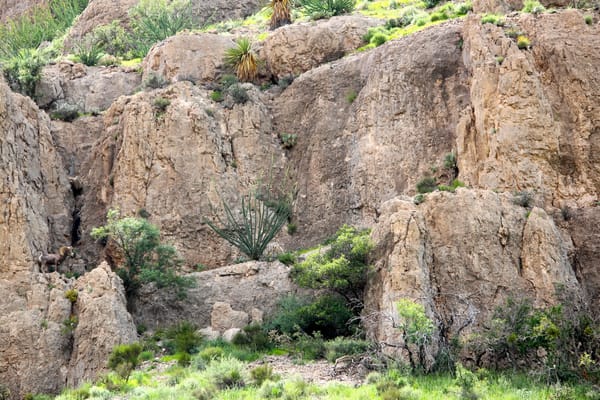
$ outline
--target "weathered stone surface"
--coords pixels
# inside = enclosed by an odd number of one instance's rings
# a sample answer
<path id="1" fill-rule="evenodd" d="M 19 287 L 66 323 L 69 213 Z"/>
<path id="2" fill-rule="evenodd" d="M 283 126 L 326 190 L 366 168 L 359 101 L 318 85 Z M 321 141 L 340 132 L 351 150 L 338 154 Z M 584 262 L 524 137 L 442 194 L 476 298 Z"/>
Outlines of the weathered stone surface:
<path id="1" fill-rule="evenodd" d="M 198 330 L 198 333 L 206 340 L 215 340 L 221 337 L 220 331 L 214 330 L 211 326 Z"/>
<path id="2" fill-rule="evenodd" d="M 557 301 L 554 283 L 559 283 L 572 293 L 582 294 L 560 233 L 552 220 L 542 209 L 534 208 L 529 217 L 526 209 L 513 203 L 512 195 L 478 190 L 457 189 L 456 193 L 438 192 L 427 195 L 425 202 L 417 206 L 407 199 L 393 199 L 383 205 L 381 217 L 372 234 L 377 247 L 375 257 L 376 275 L 369 285 L 365 303 L 365 315 L 372 317 L 368 327 L 369 334 L 380 341 L 391 344 L 402 344 L 400 332 L 392 323 L 397 317 L 394 303 L 401 298 L 408 298 L 424 305 L 427 313 L 444 331 L 447 340 L 456 334 L 465 334 L 475 331 L 490 317 L 493 310 L 509 297 L 533 299 L 535 306 L 547 306 Z"/>
<path id="3" fill-rule="evenodd" d="M 0 0 L 0 21 L 4 21 L 8 18 L 12 18 L 17 17 L 34 6 L 42 4 L 46 1 L 42 0 Z"/>
<path id="4" fill-rule="evenodd" d="M 233 310 L 230 304 L 225 302 L 216 302 L 213 306 L 211 314 L 211 327 L 220 332 L 224 332 L 232 328 L 243 328 L 249 324 L 249 317 L 248 312 Z"/>
<path id="5" fill-rule="evenodd" d="M 368 32 L 368 28 L 383 24 L 382 20 L 357 16 L 337 16 L 329 19 L 283 26 L 272 33 L 260 44 L 259 57 L 265 61 L 266 67 L 270 74 L 280 78 L 289 75 L 298 75 L 320 65 L 340 58 L 364 44 L 363 36 Z"/>
<path id="6" fill-rule="evenodd" d="M 600 44 L 600 25 L 584 26 L 583 13 L 577 10 L 567 10 L 556 14 L 522 15 L 508 21 L 508 26 L 523 32 L 532 42 L 531 50 L 519 50 L 514 40 L 506 36 L 505 29 L 489 24 L 482 25 L 476 16 L 467 19 L 464 29 L 464 55 L 466 65 L 472 75 L 470 94 L 472 107 L 466 110 L 457 130 L 458 158 L 461 179 L 474 186 L 502 190 L 530 190 L 546 203 L 559 207 L 565 204 L 573 206 L 588 206 L 597 199 L 599 171 L 595 157 L 600 128 L 598 108 L 600 103 L 600 80 L 595 66 L 600 64 L 600 55 L 596 50 Z M 495 61 L 498 56 L 504 57 L 502 63 Z M 586 84 L 574 84 L 573 79 Z"/>
<path id="7" fill-rule="evenodd" d="M 227 305 L 234 310 L 242 311 L 245 323 L 236 325 L 242 327 L 248 324 L 248 315 L 252 313 L 252 309 L 259 309 L 267 316 L 272 314 L 279 299 L 284 296 L 291 294 L 303 294 L 307 292 L 300 290 L 288 278 L 289 268 L 281 263 L 277 262 L 249 262 L 222 267 L 207 271 L 190 274 L 196 281 L 196 287 L 189 289 L 186 299 L 177 301 L 174 295 L 170 295 L 164 291 L 157 291 L 149 287 L 145 287 L 136 305 L 135 320 L 151 329 L 175 324 L 181 321 L 188 321 L 198 326 L 211 326 L 211 315 L 215 314 L 214 305 L 220 303 L 225 303 L 223 314 L 232 315 Z M 216 323 L 216 315 L 211 327 L 223 333 L 228 324 Z"/>
<path id="8" fill-rule="evenodd" d="M 78 298 L 75 305 L 78 318 L 78 323 L 74 333 L 73 353 L 70 360 L 67 384 L 75 386 L 83 382 L 92 380 L 102 372 L 107 371 L 106 363 L 111 352 L 116 345 L 124 343 L 130 343 L 137 340 L 137 332 L 131 316 L 126 309 L 125 293 L 121 279 L 112 271 L 106 262 L 94 269 L 77 280 L 74 287 L 78 292 Z"/>
<path id="9" fill-rule="evenodd" d="M 142 83 L 140 74 L 131 69 L 126 69 L 119 67 L 86 67 L 86 65 L 63 61 L 57 64 L 48 66 L 43 69 L 42 77 L 36 88 L 36 100 L 39 106 L 43 108 L 55 109 L 65 105 L 75 107 L 78 111 L 86 113 L 102 111 L 108 108 L 119 96 L 132 94 Z"/>
<path id="10" fill-rule="evenodd" d="M 110 24 L 112 21 L 119 20 L 122 24 L 127 25 L 129 18 L 128 14 L 129 10 L 137 4 L 139 0 L 94 0 L 89 2 L 87 7 L 75 22 L 68 35 L 66 42 L 67 46 L 82 38 L 88 33 L 92 32 L 94 28 L 103 25 Z"/>
<path id="11" fill-rule="evenodd" d="M 144 72 L 143 79 L 145 80 L 152 74 L 157 74 L 171 82 L 186 80 L 197 82 L 214 82 L 222 69 L 224 56 L 227 49 L 236 45 L 230 37 L 216 34 L 190 33 L 188 34 L 180 34 L 169 38 L 153 47 L 145 58 L 143 64 Z"/>
<path id="12" fill-rule="evenodd" d="M 230 328 L 223 333 L 222 338 L 227 342 L 231 343 L 236 335 L 243 331 L 239 328 Z"/>

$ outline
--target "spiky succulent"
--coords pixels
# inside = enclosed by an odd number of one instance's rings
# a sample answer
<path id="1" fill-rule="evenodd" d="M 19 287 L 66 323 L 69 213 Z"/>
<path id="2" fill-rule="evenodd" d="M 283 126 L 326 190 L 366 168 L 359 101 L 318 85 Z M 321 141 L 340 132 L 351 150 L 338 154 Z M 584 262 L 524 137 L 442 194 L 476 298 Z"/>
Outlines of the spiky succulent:
<path id="1" fill-rule="evenodd" d="M 225 63 L 234 69 L 237 77 L 240 81 L 247 82 L 255 80 L 257 75 L 258 66 L 257 57 L 252 48 L 251 42 L 246 38 L 241 38 L 236 41 L 236 46 L 227 50 L 225 56 Z"/>

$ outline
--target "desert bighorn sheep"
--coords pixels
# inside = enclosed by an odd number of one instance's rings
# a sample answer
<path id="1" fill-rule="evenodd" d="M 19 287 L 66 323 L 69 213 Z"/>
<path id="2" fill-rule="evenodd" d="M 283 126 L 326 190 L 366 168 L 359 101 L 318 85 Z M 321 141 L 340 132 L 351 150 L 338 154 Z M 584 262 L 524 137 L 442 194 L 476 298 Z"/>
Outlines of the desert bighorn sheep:
<path id="1" fill-rule="evenodd" d="M 41 253 L 37 260 L 37 262 L 40 268 L 40 272 L 48 272 L 47 267 L 49 265 L 54 265 L 56 271 L 57 270 L 58 265 L 62 263 L 68 256 L 73 257 L 74 255 L 72 246 L 61 246 L 58 251 L 58 254 L 47 254 Z M 46 271 L 43 270 L 46 269 Z"/>

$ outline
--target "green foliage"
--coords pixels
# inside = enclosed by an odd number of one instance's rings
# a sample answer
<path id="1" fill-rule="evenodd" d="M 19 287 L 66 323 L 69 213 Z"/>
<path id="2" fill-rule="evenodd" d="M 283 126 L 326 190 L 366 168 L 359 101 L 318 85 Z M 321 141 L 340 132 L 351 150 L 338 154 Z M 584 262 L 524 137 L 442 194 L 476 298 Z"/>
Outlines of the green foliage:
<path id="1" fill-rule="evenodd" d="M 0 400 L 9 400 L 11 397 L 11 392 L 7 385 L 0 383 Z"/>
<path id="2" fill-rule="evenodd" d="M 282 143 L 282 146 L 287 149 L 291 148 L 295 146 L 297 142 L 297 134 L 281 133 L 280 135 L 280 139 Z"/>
<path id="3" fill-rule="evenodd" d="M 1 61 L 4 75 L 11 89 L 33 98 L 35 97 L 35 88 L 41 77 L 41 71 L 48 61 L 48 54 L 43 50 L 38 50 L 26 48 L 19 50 L 9 58 Z"/>
<path id="4" fill-rule="evenodd" d="M 176 0 L 172 1 L 162 0 L 140 0 L 138 4 L 130 10 L 130 25 L 132 29 L 136 44 L 135 55 L 139 57 L 144 57 L 153 45 L 177 33 L 186 29 L 193 29 L 195 25 L 192 18 L 192 3 L 188 0 Z"/>
<path id="5" fill-rule="evenodd" d="M 454 171 L 457 167 L 457 158 L 455 153 L 454 152 L 450 152 L 445 155 L 443 165 L 446 169 Z"/>
<path id="6" fill-rule="evenodd" d="M 424 202 L 425 200 L 425 196 L 422 194 L 416 194 L 413 199 L 413 203 L 416 205 L 418 205 Z"/>
<path id="7" fill-rule="evenodd" d="M 296 265 L 292 272 L 292 277 L 300 286 L 315 289 L 327 289 L 340 294 L 350 303 L 359 302 L 362 298 L 362 292 L 366 282 L 368 266 L 367 258 L 374 245 L 369 237 L 370 230 L 361 230 L 344 224 L 336 233 L 328 248 L 323 252 L 318 251 L 308 256 L 305 261 Z"/>
<path id="8" fill-rule="evenodd" d="M 287 224 L 287 231 L 289 235 L 294 235 L 297 231 L 298 228 L 296 223 L 295 223 L 292 222 Z"/>
<path id="9" fill-rule="evenodd" d="M 59 106 L 55 110 L 50 113 L 50 118 L 54 120 L 61 120 L 67 122 L 71 122 L 78 118 L 80 114 L 77 107 L 69 104 L 63 104 Z"/>
<path id="10" fill-rule="evenodd" d="M 113 241 L 124 257 L 124 265 L 118 267 L 117 273 L 122 279 L 129 299 L 135 297 L 142 283 L 154 283 L 159 288 L 170 288 L 175 289 L 179 297 L 184 297 L 187 288 L 193 285 L 193 280 L 177 275 L 175 271 L 179 268 L 182 262 L 172 246 L 160 244 L 160 230 L 146 219 L 132 217 L 120 218 L 119 211 L 114 209 L 107 212 L 107 225 L 92 229 L 91 236 L 95 239 L 107 239 Z"/>
<path id="11" fill-rule="evenodd" d="M 489 23 L 498 26 L 504 26 L 505 22 L 503 17 L 498 15 L 492 14 L 486 14 L 481 17 L 481 23 L 484 24 Z"/>
<path id="12" fill-rule="evenodd" d="M 212 101 L 219 102 L 223 101 L 224 100 L 222 92 L 218 90 L 212 91 L 210 96 Z"/>
<path id="13" fill-rule="evenodd" d="M 97 65 L 104 54 L 103 46 L 101 45 L 91 37 L 87 37 L 74 44 L 74 53 L 76 61 L 80 62 L 88 66 L 93 66 Z"/>
<path id="14" fill-rule="evenodd" d="M 413 371 L 426 371 L 425 351 L 427 346 L 431 341 L 434 330 L 433 322 L 428 318 L 422 305 L 408 299 L 401 299 L 395 303 L 399 318 L 397 327 L 402 333 L 404 344 L 404 349 L 408 352 L 410 365 Z M 418 359 L 414 352 L 413 345 L 418 353 Z"/>
<path id="15" fill-rule="evenodd" d="M 432 192 L 437 189 L 437 182 L 434 178 L 430 177 L 426 177 L 417 182 L 416 186 L 417 192 L 422 194 Z"/>
<path id="16" fill-rule="evenodd" d="M 157 89 L 162 88 L 168 84 L 168 83 L 165 78 L 161 75 L 153 72 L 148 73 L 148 77 L 144 80 L 143 85 L 146 88 Z"/>
<path id="17" fill-rule="evenodd" d="M 155 107 L 164 112 L 166 109 L 171 103 L 171 101 L 170 100 L 159 96 L 155 98 L 153 103 Z"/>
<path id="18" fill-rule="evenodd" d="M 135 58 L 136 54 L 135 49 L 136 44 L 134 38 L 129 35 L 121 25 L 120 21 L 116 20 L 107 25 L 102 25 L 95 28 L 90 35 L 86 35 L 86 39 L 91 41 L 104 50 L 104 52 L 118 57 L 123 57 L 127 59 Z"/>
<path id="19" fill-rule="evenodd" d="M 310 335 L 299 333 L 294 336 L 295 340 L 292 347 L 292 351 L 303 360 L 316 360 L 324 357 L 326 352 L 325 342 L 319 331 L 312 335 Z"/>
<path id="20" fill-rule="evenodd" d="M 227 88 L 227 95 L 228 93 L 236 104 L 245 104 L 249 99 L 248 93 L 247 92 L 245 88 L 244 88 L 239 84 L 234 84 Z"/>
<path id="21" fill-rule="evenodd" d="M 530 46 L 530 40 L 525 36 L 521 35 L 517 37 L 517 47 L 520 49 L 528 49 Z"/>
<path id="22" fill-rule="evenodd" d="M 381 32 L 377 32 L 370 38 L 369 43 L 375 45 L 373 46 L 377 47 L 383 44 L 388 40 L 388 36 Z"/>
<path id="23" fill-rule="evenodd" d="M 225 54 L 225 64 L 234 69 L 236 75 L 239 80 L 243 82 L 248 82 L 253 81 L 256 79 L 258 71 L 258 62 L 256 54 L 252 48 L 251 42 L 246 38 L 241 38 L 236 41 L 236 46 L 228 49 Z"/>
<path id="24" fill-rule="evenodd" d="M 235 246 L 254 261 L 260 259 L 266 247 L 287 221 L 291 213 L 291 206 L 287 199 L 281 197 L 275 201 L 263 200 L 253 196 L 246 195 L 242 197 L 240 212 L 236 214 L 224 200 L 223 206 L 227 220 L 218 219 L 221 228 L 210 221 L 205 221 L 217 234 Z"/>
<path id="25" fill-rule="evenodd" d="M 288 252 L 277 255 L 277 259 L 285 265 L 293 265 L 296 261 L 296 256 L 292 253 Z"/>
<path id="26" fill-rule="evenodd" d="M 588 14 L 584 16 L 584 22 L 588 25 L 592 25 L 593 23 L 593 16 Z"/>
<path id="27" fill-rule="evenodd" d="M 202 337 L 196 333 L 197 329 L 194 325 L 186 321 L 184 321 L 167 330 L 166 337 L 169 342 L 166 345 L 173 348 L 176 353 L 189 353 L 187 354 L 195 353 L 202 342 Z"/>
<path id="28" fill-rule="evenodd" d="M 130 344 L 122 344 L 115 347 L 109 357 L 108 364 L 109 368 L 115 371 L 127 381 L 132 371 L 138 366 L 140 361 L 139 357 L 142 351 L 142 346 L 138 343 L 132 343 Z"/>
<path id="29" fill-rule="evenodd" d="M 354 102 L 358 95 L 356 91 L 354 90 L 350 90 L 346 95 L 346 101 L 350 104 L 352 104 Z"/>
<path id="30" fill-rule="evenodd" d="M 257 324 L 251 324 L 243 328 L 244 329 L 233 337 L 232 343 L 239 346 L 244 346 L 254 351 L 263 351 L 269 349 L 271 346 L 268 335 L 263 329 L 261 325 Z"/>
<path id="31" fill-rule="evenodd" d="M 355 6 L 355 0 L 299 0 L 299 4 L 305 14 L 309 15 L 313 19 L 329 18 L 333 16 L 339 15 L 352 12 Z"/>
<path id="32" fill-rule="evenodd" d="M 533 203 L 534 198 L 532 193 L 528 191 L 520 191 L 522 192 L 518 192 L 514 193 L 512 201 L 514 204 L 527 208 L 531 207 Z"/>
<path id="33" fill-rule="evenodd" d="M 224 358 L 212 360 L 207 367 L 206 371 L 209 381 L 221 390 L 227 389 L 238 388 L 245 386 L 247 378 L 243 363 L 235 358 L 229 357 L 224 357 Z"/>
<path id="34" fill-rule="evenodd" d="M 440 0 L 424 0 L 424 2 L 427 9 L 432 8 L 439 4 Z"/>
<path id="35" fill-rule="evenodd" d="M 61 330 L 62 333 L 66 335 L 72 335 L 78 324 L 78 320 L 77 316 L 72 315 L 68 318 L 64 320 L 63 321 L 63 326 Z"/>
<path id="36" fill-rule="evenodd" d="M 64 297 L 70 301 L 73 304 L 77 301 L 78 297 L 78 291 L 75 289 L 70 289 L 65 292 Z"/>
<path id="37" fill-rule="evenodd" d="M 210 346 L 205 348 L 199 352 L 199 357 L 205 361 L 209 362 L 209 361 L 222 358 L 224 354 L 224 352 L 222 348 L 217 346 Z"/>
<path id="38" fill-rule="evenodd" d="M 335 295 L 330 295 L 322 296 L 311 302 L 307 299 L 303 299 L 292 295 L 281 299 L 276 312 L 266 325 L 267 330 L 274 329 L 286 335 L 292 336 L 300 332 L 311 335 L 320 332 L 325 338 L 330 339 L 340 336 L 347 336 L 353 334 L 356 330 L 356 322 L 353 322 L 355 316 L 353 312 L 346 304 L 344 299 Z"/>
<path id="39" fill-rule="evenodd" d="M 546 10 L 544 6 L 537 0 L 525 0 L 524 5 L 521 11 L 524 13 L 540 14 Z"/>
<path id="40" fill-rule="evenodd" d="M 328 361 L 335 362 L 339 358 L 346 355 L 355 355 L 365 353 L 369 348 L 371 344 L 367 341 L 349 338 L 338 337 L 333 340 L 325 342 L 325 346 L 326 352 L 325 356 Z"/>
<path id="41" fill-rule="evenodd" d="M 271 366 L 267 364 L 266 364 L 253 368 L 250 372 L 250 376 L 255 385 L 260 386 L 266 381 L 273 379 L 273 370 Z"/>

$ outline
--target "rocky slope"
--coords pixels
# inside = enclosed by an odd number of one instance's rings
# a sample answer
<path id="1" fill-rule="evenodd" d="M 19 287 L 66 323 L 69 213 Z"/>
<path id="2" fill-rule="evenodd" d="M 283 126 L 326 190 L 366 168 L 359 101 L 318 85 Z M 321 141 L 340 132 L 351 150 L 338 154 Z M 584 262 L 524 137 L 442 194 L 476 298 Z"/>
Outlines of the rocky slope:
<path id="1" fill-rule="evenodd" d="M 202 223 L 216 216 L 223 198 L 233 204 L 270 175 L 289 177 L 294 186 L 293 220 L 299 227 L 295 236 L 282 232 L 275 240 L 288 250 L 316 244 L 344 223 L 374 227 L 376 273 L 369 284 L 366 309 L 370 316 L 390 316 L 394 301 L 403 296 L 421 301 L 434 319 L 450 333 L 473 331 L 511 292 L 525 293 L 541 305 L 555 301 L 554 284 L 561 284 L 597 311 L 600 300 L 597 196 L 600 180 L 596 157 L 600 127 L 600 81 L 595 67 L 600 64 L 600 26 L 595 12 L 593 25 L 586 25 L 581 11 L 567 10 L 552 14 L 512 16 L 504 27 L 480 23 L 480 16 L 442 24 L 373 49 L 343 57 L 374 22 L 352 16 L 277 29 L 260 45 L 260 56 L 267 61 L 263 75 L 276 78 L 301 72 L 288 88 L 273 87 L 265 91 L 246 83 L 247 103 L 211 101 L 211 92 L 224 70 L 219 54 L 234 42 L 212 34 L 181 34 L 154 47 L 144 62 L 144 74 L 161 74 L 170 84 L 158 89 L 140 87 L 142 79 L 136 71 L 63 64 L 47 67 L 37 92 L 44 108 L 74 103 L 84 111 L 106 111 L 71 122 L 51 121 L 33 102 L 0 86 L 0 201 L 4 205 L 0 217 L 0 382 L 9 383 L 13 392 L 49 391 L 90 378 L 103 369 L 102 361 L 113 344 L 136 338 L 131 318 L 125 311 L 121 284 L 105 264 L 75 281 L 36 272 L 34 258 L 41 251 L 76 243 L 78 259 L 64 268 L 90 269 L 100 263 L 103 249 L 88 236 L 91 229 L 102 224 L 108 208 L 119 208 L 125 216 L 144 211 L 191 265 L 201 263 L 213 268 L 232 262 L 240 254 Z M 229 325 L 211 319 L 214 307 L 246 320 L 272 309 L 277 296 L 294 290 L 280 264 L 243 265 L 194 274 L 200 285 L 181 303 L 148 289 L 138 304 L 135 320 L 152 327 L 184 318 L 221 327 Z M 417 181 L 434 174 L 445 184 L 456 176 L 442 168 L 443 157 L 452 151 L 457 155 L 459 179 L 469 188 L 428 195 L 419 206 L 411 201 Z M 387 318 L 373 318 L 367 327 L 373 339 L 397 343 L 397 332 Z M 71 340 L 61 332 L 61 323 L 73 313 L 80 318 Z M 533 194 L 530 210 L 514 203 L 515 191 Z M 532 47 L 519 50 L 512 33 L 528 35 Z M 73 308 L 62 294 L 73 286 L 81 294 Z M 279 136 L 284 133 L 297 135 L 298 143 L 284 149 Z M 38 384 L 32 378 L 42 370 L 53 372 Z M 255 6 L 250 2 L 240 5 L 241 14 Z M 154 103 L 160 98 L 169 100 L 163 110 Z M 337 41 L 319 40 L 335 34 Z M 23 329 L 33 336 L 18 337 Z M 296 56 L 313 52 L 309 59 Z"/>

